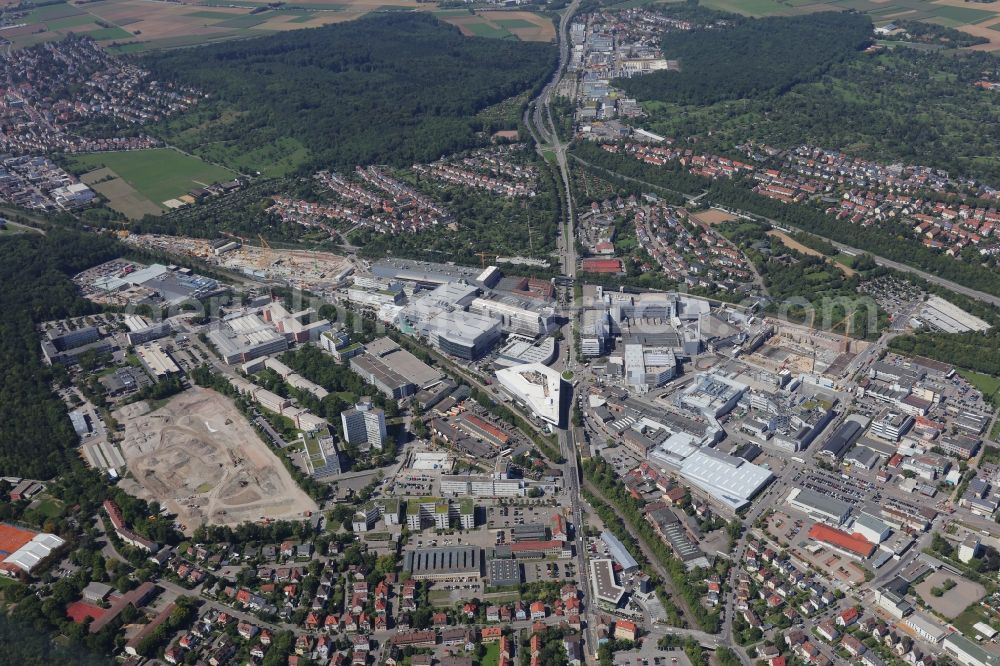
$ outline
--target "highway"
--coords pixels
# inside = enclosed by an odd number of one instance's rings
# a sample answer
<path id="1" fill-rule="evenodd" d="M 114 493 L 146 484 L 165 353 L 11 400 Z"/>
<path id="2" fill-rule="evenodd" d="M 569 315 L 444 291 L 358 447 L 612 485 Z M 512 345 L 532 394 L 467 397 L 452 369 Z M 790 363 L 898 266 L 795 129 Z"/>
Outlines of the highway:
<path id="1" fill-rule="evenodd" d="M 570 276 L 575 275 L 576 263 L 575 236 L 574 231 L 575 215 L 567 156 L 568 143 L 560 142 L 552 117 L 550 102 L 569 62 L 570 48 L 568 33 L 570 23 L 582 0 L 574 0 L 561 14 L 557 37 L 559 52 L 559 63 L 553 76 L 535 99 L 530 102 L 525 111 L 524 120 L 536 143 L 537 148 L 541 154 L 545 155 L 545 144 L 553 152 L 563 185 L 565 210 L 564 215 L 565 224 L 558 242 L 563 274 Z"/>

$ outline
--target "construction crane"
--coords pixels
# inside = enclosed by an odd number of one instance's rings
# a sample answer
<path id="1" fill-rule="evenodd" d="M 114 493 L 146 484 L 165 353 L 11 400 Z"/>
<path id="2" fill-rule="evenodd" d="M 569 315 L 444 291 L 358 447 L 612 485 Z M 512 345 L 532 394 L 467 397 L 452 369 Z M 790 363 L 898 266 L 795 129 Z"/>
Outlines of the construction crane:
<path id="1" fill-rule="evenodd" d="M 484 252 L 480 252 L 473 255 L 480 257 L 481 261 L 482 268 L 485 269 L 486 259 L 488 257 L 492 257 L 496 258 L 498 256 L 496 255 Z"/>
<path id="2" fill-rule="evenodd" d="M 271 247 L 261 234 L 257 234 L 262 246 L 266 249 L 271 249 Z"/>

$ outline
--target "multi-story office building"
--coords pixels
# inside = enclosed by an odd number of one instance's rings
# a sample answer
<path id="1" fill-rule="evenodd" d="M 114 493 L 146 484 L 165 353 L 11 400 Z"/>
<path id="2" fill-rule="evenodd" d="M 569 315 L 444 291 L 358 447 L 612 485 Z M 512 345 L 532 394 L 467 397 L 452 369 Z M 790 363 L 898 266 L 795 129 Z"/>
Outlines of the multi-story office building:
<path id="1" fill-rule="evenodd" d="M 343 433 L 346 442 L 353 445 L 362 445 L 366 444 L 377 449 L 381 449 L 387 436 L 384 411 L 373 406 L 370 400 L 362 400 L 353 408 L 341 413 Z"/>

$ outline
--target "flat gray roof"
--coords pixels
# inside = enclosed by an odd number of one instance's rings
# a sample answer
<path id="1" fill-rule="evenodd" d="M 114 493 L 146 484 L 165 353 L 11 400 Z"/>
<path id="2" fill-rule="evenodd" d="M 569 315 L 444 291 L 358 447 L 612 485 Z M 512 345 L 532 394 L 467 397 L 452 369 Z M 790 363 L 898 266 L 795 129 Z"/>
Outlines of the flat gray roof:
<path id="1" fill-rule="evenodd" d="M 828 495 L 823 494 L 808 488 L 800 488 L 794 498 L 789 499 L 809 510 L 837 517 L 841 521 L 849 512 L 851 507 L 847 503 Z"/>
<path id="2" fill-rule="evenodd" d="M 466 546 L 462 547 L 426 548 L 416 551 L 407 552 L 404 561 L 404 572 L 418 575 L 481 574 L 481 549 L 477 547 Z"/>

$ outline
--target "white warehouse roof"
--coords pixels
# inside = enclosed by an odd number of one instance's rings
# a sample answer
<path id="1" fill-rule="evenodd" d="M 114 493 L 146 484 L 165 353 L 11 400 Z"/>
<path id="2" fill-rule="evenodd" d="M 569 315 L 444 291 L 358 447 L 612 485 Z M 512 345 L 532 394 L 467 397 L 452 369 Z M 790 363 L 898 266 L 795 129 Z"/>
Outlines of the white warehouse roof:
<path id="1" fill-rule="evenodd" d="M 64 540 L 52 534 L 41 533 L 3 560 L 4 564 L 11 564 L 29 573 L 43 560 L 49 556 L 55 550 L 65 544 Z"/>
<path id="2" fill-rule="evenodd" d="M 772 478 L 772 473 L 768 470 L 739 458 L 727 455 L 712 449 L 701 449 L 686 458 L 681 466 L 680 471 L 685 478 L 720 502 L 736 510 L 747 504 Z"/>

